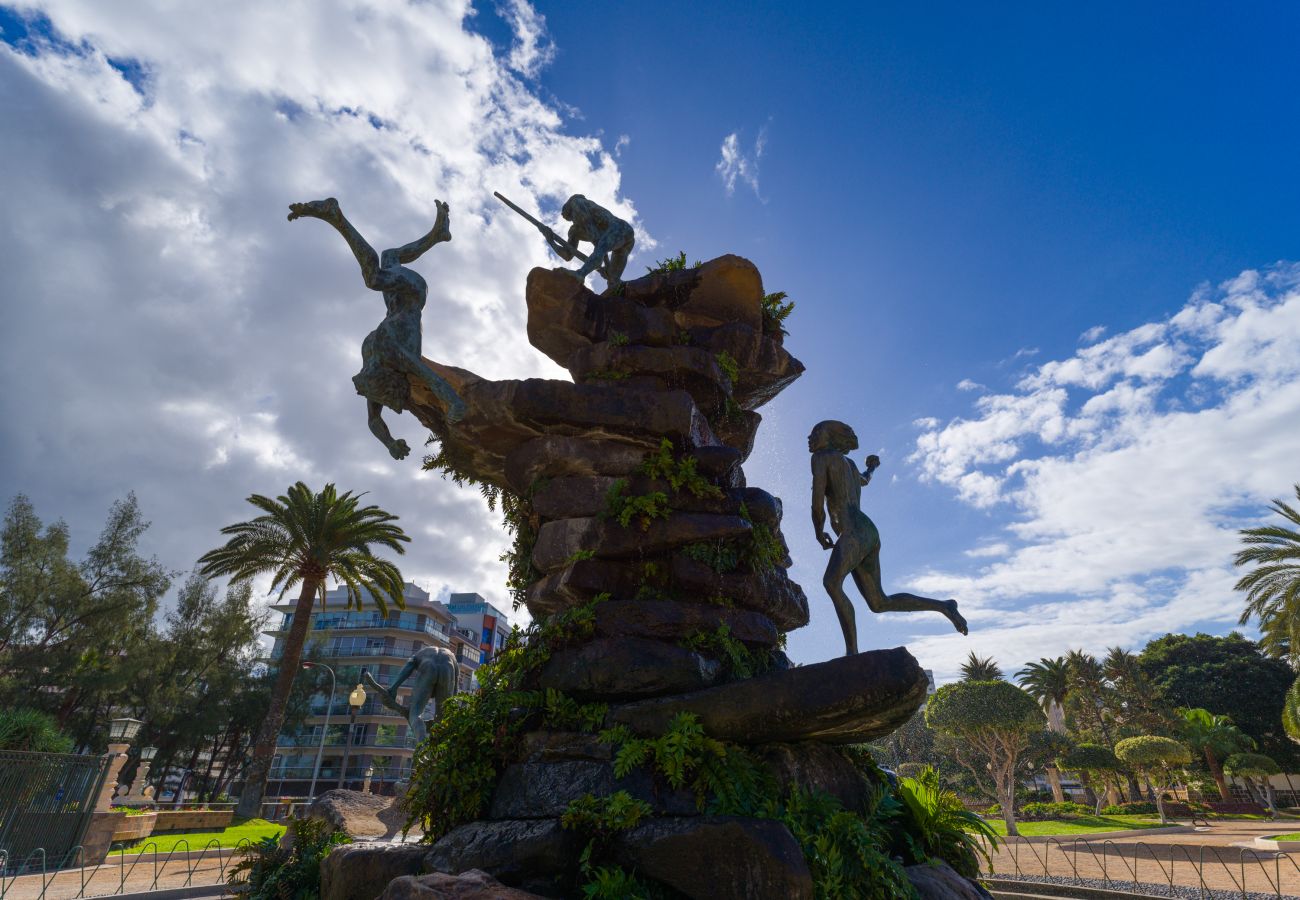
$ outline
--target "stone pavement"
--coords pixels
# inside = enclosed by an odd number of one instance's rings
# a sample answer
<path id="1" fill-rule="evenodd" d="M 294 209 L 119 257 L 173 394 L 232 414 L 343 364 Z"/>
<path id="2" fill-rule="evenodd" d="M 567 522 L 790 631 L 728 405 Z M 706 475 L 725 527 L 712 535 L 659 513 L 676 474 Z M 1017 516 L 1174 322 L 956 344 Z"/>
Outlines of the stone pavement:
<path id="1" fill-rule="evenodd" d="M 63 870 L 55 873 L 27 875 L 1 881 L 0 892 L 6 900 L 70 900 L 79 896 L 94 897 L 179 887 L 209 885 L 224 882 L 229 869 L 237 862 L 231 850 L 218 851 L 214 849 L 200 858 L 184 859 L 148 853 L 111 856 L 108 861 L 97 867 Z"/>
<path id="2" fill-rule="evenodd" d="M 1234 845 L 1251 842 L 1257 837 L 1300 831 L 1300 819 L 1280 819 L 1270 822 L 1251 820 L 1216 820 L 1212 826 L 1178 834 L 1145 835 L 1140 830 L 1121 837 L 1089 841 L 1086 836 L 1062 836 L 1046 842 L 1021 841 L 1004 844 L 993 857 L 995 875 L 1014 877 L 1018 874 L 1123 881 L 1300 896 L 1300 854 L 1274 854 L 1268 851 L 1246 849 Z"/>

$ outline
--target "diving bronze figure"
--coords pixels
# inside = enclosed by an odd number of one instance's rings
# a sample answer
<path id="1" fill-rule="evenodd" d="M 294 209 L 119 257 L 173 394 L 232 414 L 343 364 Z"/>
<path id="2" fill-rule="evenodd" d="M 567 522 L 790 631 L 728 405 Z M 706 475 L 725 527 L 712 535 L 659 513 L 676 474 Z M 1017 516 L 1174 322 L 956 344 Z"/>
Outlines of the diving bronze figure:
<path id="1" fill-rule="evenodd" d="M 427 299 L 427 282 L 415 271 L 405 267 L 437 244 L 451 240 L 448 204 L 436 200 L 436 222 L 426 235 L 401 247 L 377 253 L 344 216 L 335 197 L 290 205 L 289 221 L 308 216 L 327 222 L 342 235 L 361 267 L 365 286 L 382 293 L 387 311 L 384 320 L 362 341 L 362 370 L 352 378 L 357 392 L 367 400 L 368 426 L 394 459 L 404 459 L 411 451 L 406 441 L 393 438 L 381 414 L 384 406 L 400 414 L 410 403 L 410 376 L 414 376 L 447 406 L 447 421 L 453 423 L 464 417 L 466 405 L 453 388 L 422 361 L 421 315 Z"/>

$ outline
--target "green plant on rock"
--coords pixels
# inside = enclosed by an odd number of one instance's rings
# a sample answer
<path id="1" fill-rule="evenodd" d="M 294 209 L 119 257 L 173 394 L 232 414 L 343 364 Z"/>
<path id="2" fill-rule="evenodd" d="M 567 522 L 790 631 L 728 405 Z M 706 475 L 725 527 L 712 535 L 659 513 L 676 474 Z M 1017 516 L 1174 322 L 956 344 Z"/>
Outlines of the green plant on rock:
<path id="1" fill-rule="evenodd" d="M 730 626 L 724 622 L 712 631 L 706 630 L 697 631 L 679 642 L 683 648 L 696 651 L 718 659 L 723 665 L 728 675 L 734 679 L 745 679 L 770 671 L 772 664 L 772 653 L 767 650 L 754 650 L 736 638 L 731 632 Z"/>
<path id="2" fill-rule="evenodd" d="M 901 865 L 884 851 L 891 843 L 889 822 L 898 815 L 898 802 L 883 791 L 877 791 L 870 816 L 861 816 L 847 810 L 834 798 L 821 792 L 806 792 L 796 788 L 791 790 L 782 804 L 773 808 L 771 817 L 783 822 L 801 846 L 813 878 L 815 897 L 819 900 L 838 900 L 850 897 L 866 900 L 916 900 L 917 894 Z"/>
<path id="3" fill-rule="evenodd" d="M 320 819 L 293 819 L 288 826 L 292 841 L 289 847 L 281 847 L 279 837 L 267 837 L 237 852 L 243 857 L 232 869 L 229 883 L 240 888 L 242 896 L 252 900 L 309 900 L 320 897 L 321 862 L 335 846 L 350 843 L 351 839 L 346 833 L 334 830 L 332 825 Z"/>
<path id="4" fill-rule="evenodd" d="M 943 859 L 957 872 L 968 878 L 977 878 L 980 870 L 979 859 L 981 855 L 991 867 L 989 849 L 996 849 L 999 842 L 997 834 L 983 818 L 967 810 L 955 793 L 942 787 L 938 771 L 930 766 L 924 766 L 915 778 L 900 779 L 898 793 L 914 824 L 921 855 Z"/>
<path id="5" fill-rule="evenodd" d="M 583 376 L 584 381 L 620 381 L 631 377 L 632 373 L 627 370 L 615 368 L 602 368 L 589 371 Z"/>
<path id="6" fill-rule="evenodd" d="M 431 725 L 428 739 L 416 749 L 407 799 L 408 827 L 418 822 L 424 827 L 426 840 L 433 841 L 456 826 L 479 817 L 486 809 L 502 769 L 519 757 L 520 739 L 526 728 L 544 725 L 567 730 L 595 730 L 603 721 L 606 710 L 602 704 L 579 704 L 557 690 L 534 691 L 535 675 L 557 650 L 588 640 L 594 632 L 595 607 L 610 596 L 602 593 L 586 604 L 541 621 L 534 621 L 525 632 L 516 628 L 493 660 L 477 670 L 480 692 L 455 695 L 446 702 L 438 720 Z"/>
<path id="7" fill-rule="evenodd" d="M 671 272 L 684 270 L 688 267 L 686 263 L 686 255 L 684 251 L 680 251 L 676 257 L 670 257 L 658 261 L 655 266 L 647 267 L 647 274 L 665 274 Z M 698 268 L 702 263 L 697 260 L 688 268 Z"/>
<path id="8" fill-rule="evenodd" d="M 735 542 L 720 540 L 698 541 L 684 546 L 681 551 L 686 557 L 702 563 L 721 575 L 733 572 L 740 566 L 741 550 Z"/>
<path id="9" fill-rule="evenodd" d="M 641 531 L 647 531 L 654 520 L 666 518 L 671 514 L 667 495 L 661 491 L 655 491 L 640 495 L 630 495 L 626 493 L 628 486 L 628 479 L 620 478 L 612 484 L 606 495 L 606 505 L 603 516 L 616 520 L 623 528 L 631 527 L 634 521 Z"/>
<path id="10" fill-rule="evenodd" d="M 758 573 L 770 572 L 779 568 L 786 556 L 786 549 L 773 530 L 765 523 L 751 521 L 751 531 L 744 561 L 753 572 Z M 743 506 L 742 507 L 742 516 L 748 518 Z"/>
<path id="11" fill-rule="evenodd" d="M 732 355 L 725 351 L 722 351 L 714 355 L 720 369 L 734 386 L 739 376 L 739 363 Z"/>
<path id="12" fill-rule="evenodd" d="M 658 892 L 618 865 L 597 865 L 596 861 L 605 856 L 610 843 L 617 834 L 634 828 L 653 811 L 649 804 L 621 790 L 611 795 L 598 798 L 589 793 L 570 802 L 560 820 L 563 828 L 580 832 L 588 839 L 580 858 L 583 897 L 589 900 L 622 900 L 628 898 L 654 898 Z"/>
<path id="13" fill-rule="evenodd" d="M 674 717 L 665 733 L 657 737 L 637 737 L 625 726 L 616 726 L 600 733 L 600 740 L 615 745 L 614 768 L 616 777 L 624 777 L 638 767 L 647 766 L 660 775 L 674 788 L 688 787 L 695 793 L 697 804 L 702 811 L 727 815 L 753 815 L 768 797 L 775 795 L 775 785 L 769 773 L 741 748 L 709 737 L 694 714 L 683 712 Z"/>
<path id="14" fill-rule="evenodd" d="M 653 479 L 665 481 L 669 484 L 674 492 L 686 491 L 700 499 L 721 499 L 725 496 L 722 490 L 698 472 L 696 458 L 688 455 L 677 457 L 672 440 L 664 438 L 657 449 L 649 453 L 637 469 L 638 473 Z"/>
<path id="15" fill-rule="evenodd" d="M 627 346 L 629 343 L 629 336 L 623 332 L 615 330 L 609 331 L 608 339 L 610 344 L 617 347 Z"/>
<path id="16" fill-rule="evenodd" d="M 632 796 L 626 791 L 620 790 L 611 795 L 599 798 L 588 793 L 570 803 L 561 817 L 562 828 L 583 832 L 596 842 L 606 842 L 619 833 L 636 827 L 642 819 L 650 815 L 652 810 L 648 803 Z"/>
<path id="17" fill-rule="evenodd" d="M 789 334 L 784 324 L 786 320 L 794 310 L 796 304 L 792 301 L 784 302 L 789 294 L 783 291 L 766 294 L 763 298 L 761 307 L 763 322 L 763 329 L 765 333 L 782 335 Z"/>

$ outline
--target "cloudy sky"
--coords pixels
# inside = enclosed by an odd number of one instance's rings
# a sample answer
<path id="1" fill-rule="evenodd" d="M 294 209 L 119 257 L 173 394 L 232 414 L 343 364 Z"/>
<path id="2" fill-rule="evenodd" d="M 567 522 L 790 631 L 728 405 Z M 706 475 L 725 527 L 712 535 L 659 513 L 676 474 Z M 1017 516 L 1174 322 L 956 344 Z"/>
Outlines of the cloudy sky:
<path id="1" fill-rule="evenodd" d="M 553 218 L 564 197 L 578 190 L 622 212 L 640 232 L 631 272 L 681 249 L 695 259 L 740 252 L 797 302 L 788 345 L 810 371 L 766 411 L 749 479 L 784 497 L 796 572 L 812 599 L 814 623 L 791 637 L 791 654 L 809 662 L 839 653 L 839 630 L 819 583 L 824 559 L 807 522 L 806 430 L 819 418 L 845 418 L 885 461 L 866 498 L 883 533 L 885 586 L 959 598 L 973 626 L 968 639 L 925 617 L 859 617 L 863 647 L 908 644 L 942 679 L 973 649 L 1011 667 L 1074 647 L 1135 646 L 1168 630 L 1228 631 L 1241 608 L 1231 589 L 1235 535 L 1300 478 L 1300 190 L 1294 163 L 1300 120 L 1288 37 L 1300 23 L 1293 7 L 1145 14 L 1119 4 L 1064 12 L 1036 7 L 802 10 L 791 4 L 418 3 L 387 0 L 198 3 L 0 2 L 0 368 L 4 377 L 0 494 L 28 493 L 44 517 L 67 519 L 81 547 L 93 539 L 112 500 L 134 489 L 153 524 L 146 549 L 179 571 L 216 543 L 220 526 L 249 515 L 244 496 L 332 480 L 400 514 L 414 540 L 403 571 L 430 590 L 474 590 L 503 601 L 500 527 L 475 496 L 390 459 L 364 427 L 364 403 L 351 389 L 361 339 L 383 315 L 337 235 L 316 221 L 284 222 L 288 202 L 333 195 L 377 247 L 404 243 L 428 230 L 436 198 L 451 202 L 454 239 L 416 264 L 429 281 L 425 354 L 494 378 L 561 375 L 524 339 L 523 277 L 548 257 L 536 233 L 490 198 L 494 189 Z M 414 447 L 426 436 L 410 416 L 392 424 Z"/>

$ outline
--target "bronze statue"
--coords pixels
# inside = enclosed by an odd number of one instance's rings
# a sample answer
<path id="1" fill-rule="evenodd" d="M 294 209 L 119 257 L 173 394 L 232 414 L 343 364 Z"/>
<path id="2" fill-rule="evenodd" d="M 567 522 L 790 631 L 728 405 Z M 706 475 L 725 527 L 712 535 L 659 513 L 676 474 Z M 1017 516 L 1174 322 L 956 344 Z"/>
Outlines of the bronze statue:
<path id="1" fill-rule="evenodd" d="M 813 478 L 812 499 L 812 519 L 818 542 L 832 553 L 822 582 L 834 603 L 844 635 L 847 655 L 858 653 L 855 616 L 852 604 L 843 587 L 844 579 L 850 574 L 871 610 L 877 613 L 892 611 L 936 611 L 948 618 L 959 633 L 968 634 L 967 622 L 960 614 L 955 600 L 940 601 L 906 593 L 884 594 L 879 558 L 881 543 L 877 528 L 861 509 L 861 488 L 870 482 L 872 472 L 879 463 L 878 456 L 867 457 L 867 471 L 859 472 L 847 454 L 859 448 L 858 440 L 852 428 L 840 421 L 828 420 L 815 425 L 808 439 Z M 827 509 L 838 540 L 832 541 L 824 529 Z"/>
<path id="2" fill-rule="evenodd" d="M 364 339 L 362 346 L 363 367 L 353 380 L 357 392 L 367 400 L 369 428 L 395 459 L 404 459 L 411 451 L 406 441 L 393 438 L 381 415 L 384 406 L 400 414 L 410 402 L 409 376 L 414 375 L 448 406 L 447 420 L 454 423 L 464 417 L 465 404 L 450 385 L 424 363 L 421 354 L 421 315 L 427 299 L 427 284 L 419 274 L 405 266 L 439 243 L 451 240 L 448 204 L 436 200 L 437 214 L 434 226 L 426 235 L 409 244 L 377 254 L 344 216 L 335 198 L 322 200 L 290 204 L 289 221 L 309 216 L 329 223 L 343 236 L 360 265 L 366 287 L 383 293 L 387 313 L 381 324 Z"/>
<path id="3" fill-rule="evenodd" d="M 429 736 L 422 715 L 429 700 L 433 699 L 435 703 L 434 722 L 442 716 L 446 699 L 456 693 L 458 673 L 456 656 L 445 648 L 430 646 L 418 650 L 398 673 L 388 688 L 379 685 L 368 672 L 363 672 L 363 680 L 378 693 L 382 704 L 405 717 L 408 723 L 408 732 L 417 746 Z M 398 702 L 397 690 L 413 675 L 409 706 Z"/>
<path id="4" fill-rule="evenodd" d="M 622 275 L 635 242 L 635 234 L 630 224 L 580 194 L 571 195 L 562 208 L 561 214 L 564 219 L 572 223 L 566 240 L 534 217 L 499 193 L 494 191 L 495 196 L 539 229 L 550 247 L 564 260 L 580 259 L 584 264 L 571 274 L 583 281 L 592 271 L 599 272 L 608 284 L 602 296 L 610 296 L 617 293 L 622 283 Z M 593 250 L 589 256 L 582 254 L 576 247 L 582 241 L 593 243 Z"/>

